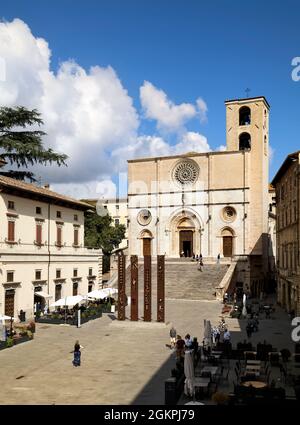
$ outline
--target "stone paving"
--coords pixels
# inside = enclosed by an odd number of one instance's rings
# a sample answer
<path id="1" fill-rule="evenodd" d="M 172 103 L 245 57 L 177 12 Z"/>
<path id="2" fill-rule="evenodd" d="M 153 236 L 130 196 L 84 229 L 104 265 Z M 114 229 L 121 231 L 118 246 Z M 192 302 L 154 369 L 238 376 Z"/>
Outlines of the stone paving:
<path id="1" fill-rule="evenodd" d="M 219 322 L 222 305 L 217 301 L 166 300 L 166 324 L 150 323 L 152 324 L 126 322 L 121 324 L 113 319 L 113 315 L 105 315 L 101 318 L 87 323 L 78 329 L 70 326 L 37 324 L 37 331 L 33 341 L 0 351 L 0 404 L 164 404 L 164 380 L 169 376 L 175 362 L 173 353 L 168 348 L 170 323 L 174 324 L 178 332 L 184 337 L 188 331 L 192 336 L 197 336 L 200 344 L 203 336 L 203 319 L 210 319 L 214 325 Z M 280 348 L 292 346 L 290 339 L 291 328 L 287 315 L 278 310 L 277 314 L 280 320 L 261 320 L 260 332 L 253 335 L 253 339 L 261 341 L 265 339 L 272 341 L 276 338 L 274 345 Z M 226 319 L 232 334 L 233 343 L 246 338 L 245 324 L 235 319 Z M 76 368 L 72 366 L 72 349 L 77 338 L 83 346 L 81 367 Z"/>

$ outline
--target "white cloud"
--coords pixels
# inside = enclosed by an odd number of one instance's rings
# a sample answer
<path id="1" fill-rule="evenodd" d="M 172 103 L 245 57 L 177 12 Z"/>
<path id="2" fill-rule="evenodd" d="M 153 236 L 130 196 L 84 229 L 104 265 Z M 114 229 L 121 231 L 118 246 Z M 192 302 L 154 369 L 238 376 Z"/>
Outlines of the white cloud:
<path id="1" fill-rule="evenodd" d="M 48 134 L 45 139 L 45 144 L 60 152 L 66 153 L 69 157 L 68 168 L 62 167 L 34 167 L 34 171 L 50 182 L 86 182 L 98 180 L 117 171 L 111 158 L 111 151 L 121 146 L 125 146 L 136 138 L 139 120 L 131 99 L 122 85 L 115 72 L 111 67 L 103 68 L 96 66 L 86 71 L 75 62 L 70 60 L 62 62 L 56 74 L 50 70 L 50 60 L 51 52 L 46 41 L 40 38 L 35 38 L 26 24 L 18 18 L 10 23 L 0 23 L 0 57 L 4 58 L 6 67 L 6 80 L 0 83 L 0 94 L 1 104 L 7 106 L 22 105 L 32 108 L 37 108 L 42 114 L 45 124 L 43 128 Z"/>
<path id="2" fill-rule="evenodd" d="M 91 199 L 112 198 L 116 198 L 116 187 L 115 183 L 108 179 L 108 180 L 97 181 L 97 180 L 84 183 L 56 183 L 51 185 L 50 189 L 74 198 L 83 199 Z"/>
<path id="3" fill-rule="evenodd" d="M 130 159 L 148 157 L 155 157 L 184 154 L 190 152 L 207 152 L 211 150 L 208 144 L 206 137 L 196 132 L 187 132 L 181 137 L 180 141 L 172 145 L 168 144 L 163 138 L 156 136 L 139 136 L 134 144 L 130 144 L 127 146 L 119 149 L 112 154 L 119 158 L 124 157 Z"/>
<path id="4" fill-rule="evenodd" d="M 216 150 L 217 151 L 226 151 L 227 149 L 228 148 L 224 145 L 220 145 Z"/>
<path id="5" fill-rule="evenodd" d="M 197 101 L 196 101 L 199 113 L 200 122 L 203 123 L 207 122 L 207 112 L 208 110 L 206 102 L 201 98 L 198 98 Z"/>
<path id="6" fill-rule="evenodd" d="M 269 164 L 272 164 L 273 158 L 274 158 L 275 150 L 270 144 L 269 147 Z"/>
<path id="7" fill-rule="evenodd" d="M 154 85 L 147 81 L 146 80 L 140 90 L 140 98 L 144 113 L 146 118 L 156 120 L 158 128 L 168 131 L 177 131 L 181 129 L 187 121 L 196 116 L 197 112 L 195 106 L 189 103 L 184 103 L 177 105 L 170 100 L 168 98 L 165 92 L 156 88 Z"/>
<path id="8" fill-rule="evenodd" d="M 101 196 L 114 196 L 115 186 L 109 177 L 127 169 L 126 159 L 144 156 L 163 156 L 184 153 L 191 151 L 201 152 L 210 150 L 205 137 L 198 133 L 186 131 L 185 124 L 191 119 L 199 116 L 201 122 L 206 121 L 207 107 L 203 99 L 198 98 L 195 105 L 188 103 L 174 104 L 163 91 L 146 81 L 140 89 L 140 97 L 145 117 L 157 121 L 157 126 L 160 131 L 176 133 L 177 144 L 168 144 L 161 135 L 138 135 L 140 119 L 132 101 L 113 68 L 95 66 L 86 70 L 73 60 L 62 61 L 56 73 L 51 70 L 51 50 L 46 40 L 34 36 L 28 26 L 21 19 L 15 19 L 11 22 L 0 22 L 0 103 L 4 106 L 12 106 L 21 105 L 39 110 L 45 123 L 42 129 L 48 133 L 43 142 L 46 146 L 68 155 L 68 167 L 58 167 L 54 164 L 50 167 L 34 166 L 33 170 L 42 181 L 50 183 L 53 189 L 77 198 L 84 198 Z"/>
<path id="9" fill-rule="evenodd" d="M 191 152 L 197 152 L 201 153 L 210 151 L 211 150 L 206 137 L 198 133 L 194 132 L 187 132 L 187 133 L 183 135 L 182 141 L 175 145 L 174 149 L 177 154 L 179 154 Z"/>

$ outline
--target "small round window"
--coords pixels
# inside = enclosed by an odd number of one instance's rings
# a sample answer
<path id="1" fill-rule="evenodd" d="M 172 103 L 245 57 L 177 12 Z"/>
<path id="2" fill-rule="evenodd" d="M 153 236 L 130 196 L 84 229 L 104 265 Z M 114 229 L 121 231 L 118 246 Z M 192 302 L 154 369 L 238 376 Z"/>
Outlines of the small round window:
<path id="1" fill-rule="evenodd" d="M 152 216 L 150 211 L 146 209 L 142 210 L 138 213 L 137 221 L 138 219 L 139 224 L 144 225 L 144 226 L 149 224 L 151 221 Z"/>
<path id="2" fill-rule="evenodd" d="M 227 222 L 231 222 L 235 220 L 236 216 L 236 210 L 232 207 L 231 207 L 228 206 L 223 209 L 222 214 L 223 219 Z"/>

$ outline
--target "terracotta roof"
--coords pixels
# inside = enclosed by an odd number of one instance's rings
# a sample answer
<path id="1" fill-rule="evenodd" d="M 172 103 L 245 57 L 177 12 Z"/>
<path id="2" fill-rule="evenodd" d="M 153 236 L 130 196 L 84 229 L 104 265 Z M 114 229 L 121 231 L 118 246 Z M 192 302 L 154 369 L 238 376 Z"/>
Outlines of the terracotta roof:
<path id="1" fill-rule="evenodd" d="M 87 209 L 91 208 L 91 205 L 87 203 L 78 200 L 58 193 L 50 190 L 46 188 L 34 185 L 35 184 L 26 183 L 23 181 L 0 175 L 0 187 L 4 188 L 13 189 L 29 194 L 33 194 L 63 202 L 64 203 L 75 205 L 78 207 L 82 207 L 83 209 Z"/>

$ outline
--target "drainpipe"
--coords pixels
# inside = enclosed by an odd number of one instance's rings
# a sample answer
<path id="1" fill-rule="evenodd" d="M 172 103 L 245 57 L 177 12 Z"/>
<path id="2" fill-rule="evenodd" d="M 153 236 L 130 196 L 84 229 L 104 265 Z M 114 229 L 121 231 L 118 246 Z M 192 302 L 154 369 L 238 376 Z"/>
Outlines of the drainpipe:
<path id="1" fill-rule="evenodd" d="M 48 239 L 47 243 L 48 255 L 48 262 L 47 269 L 48 267 L 47 274 L 47 279 L 48 293 L 49 295 L 50 283 L 50 264 L 51 260 L 50 245 L 50 203 L 48 203 Z M 49 299 L 47 300 L 48 306 L 49 309 Z"/>
<path id="2" fill-rule="evenodd" d="M 245 194 L 246 186 L 246 173 L 245 166 L 246 168 L 245 159 L 245 151 L 243 151 L 243 187 L 243 217 L 244 215 L 243 222 L 243 254 L 245 255 L 246 250 L 245 247 L 245 234 L 246 218 L 245 213 L 246 203 L 245 205 L 246 198 Z"/>

